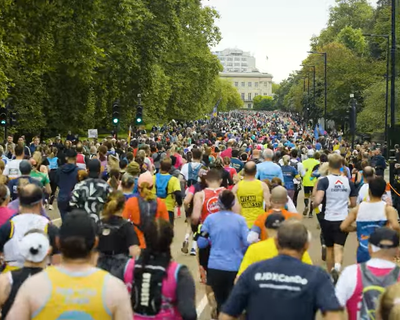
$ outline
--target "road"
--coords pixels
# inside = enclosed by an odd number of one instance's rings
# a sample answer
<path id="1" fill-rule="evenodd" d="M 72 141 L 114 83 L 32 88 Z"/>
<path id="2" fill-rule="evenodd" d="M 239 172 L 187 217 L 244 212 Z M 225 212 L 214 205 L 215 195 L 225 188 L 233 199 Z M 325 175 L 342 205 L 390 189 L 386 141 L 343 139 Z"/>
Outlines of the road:
<path id="1" fill-rule="evenodd" d="M 207 300 L 205 296 L 204 286 L 199 283 L 199 279 L 198 266 L 196 257 L 185 255 L 180 251 L 182 243 L 184 239 L 185 231 L 185 226 L 184 217 L 175 219 L 175 237 L 171 251 L 175 259 L 178 263 L 186 265 L 192 273 L 196 281 L 196 291 L 197 311 L 199 316 L 199 320 L 210 320 L 210 311 L 207 304 Z M 319 237 L 320 232 L 317 228 L 318 223 L 316 217 L 310 219 L 305 217 L 303 221 L 312 234 L 312 240 L 309 252 L 314 264 L 325 268 L 325 264 L 321 259 L 321 249 Z M 344 266 L 356 263 L 356 253 L 357 243 L 356 234 L 352 232 L 349 236 L 346 243 L 344 255 Z M 53 219 L 56 225 L 60 225 L 61 221 L 58 210 L 47 211 L 50 218 Z M 303 195 L 302 191 L 299 195 L 298 206 L 298 212 L 302 212 L 304 207 L 303 200 Z"/>

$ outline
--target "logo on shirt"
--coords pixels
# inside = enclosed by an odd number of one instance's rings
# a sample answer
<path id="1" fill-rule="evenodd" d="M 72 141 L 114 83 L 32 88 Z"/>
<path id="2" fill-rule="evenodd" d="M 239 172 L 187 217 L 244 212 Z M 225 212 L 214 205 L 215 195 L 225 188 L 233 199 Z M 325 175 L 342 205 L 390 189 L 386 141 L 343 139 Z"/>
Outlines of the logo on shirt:
<path id="1" fill-rule="evenodd" d="M 343 185 L 343 182 L 339 180 L 338 179 L 335 183 L 335 185 L 339 185 L 337 184 Z"/>

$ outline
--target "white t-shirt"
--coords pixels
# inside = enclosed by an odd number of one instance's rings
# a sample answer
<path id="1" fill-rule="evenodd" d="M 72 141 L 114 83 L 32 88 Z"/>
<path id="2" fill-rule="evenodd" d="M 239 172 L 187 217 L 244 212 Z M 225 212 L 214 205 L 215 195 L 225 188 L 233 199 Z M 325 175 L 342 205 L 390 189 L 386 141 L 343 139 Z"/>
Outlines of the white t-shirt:
<path id="1" fill-rule="evenodd" d="M 10 179 L 14 179 L 22 175 L 21 174 L 19 167 L 22 160 L 20 159 L 15 159 L 8 162 L 3 173 L 4 175 L 9 177 Z"/>
<path id="2" fill-rule="evenodd" d="M 359 204 L 364 201 L 369 201 L 369 184 L 365 183 L 361 186 L 357 198 L 357 204 Z M 382 201 L 383 201 L 389 204 L 392 204 L 392 199 L 390 190 L 385 192 L 382 197 Z"/>
<path id="3" fill-rule="evenodd" d="M 186 182 L 187 181 L 189 180 L 189 163 L 187 163 L 182 166 L 181 173 L 184 177 Z M 202 164 L 198 162 L 192 162 L 190 163 L 192 170 L 196 170 L 199 166 L 202 166 Z"/>

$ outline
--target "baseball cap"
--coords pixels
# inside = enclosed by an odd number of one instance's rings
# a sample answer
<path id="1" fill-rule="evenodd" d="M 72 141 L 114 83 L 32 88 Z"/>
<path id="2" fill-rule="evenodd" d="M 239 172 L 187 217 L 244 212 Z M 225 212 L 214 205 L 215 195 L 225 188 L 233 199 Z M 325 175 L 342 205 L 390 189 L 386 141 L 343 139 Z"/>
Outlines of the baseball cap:
<path id="1" fill-rule="evenodd" d="M 26 175 L 30 174 L 32 167 L 31 163 L 27 160 L 22 160 L 19 165 L 19 169 L 21 173 L 21 174 Z"/>
<path id="2" fill-rule="evenodd" d="M 50 245 L 48 237 L 43 233 L 37 229 L 37 232 L 33 231 L 27 233 L 22 239 L 19 243 L 19 253 L 23 256 L 25 260 L 36 263 L 42 262 L 45 259 L 49 252 Z"/>
<path id="3" fill-rule="evenodd" d="M 153 185 L 153 177 L 150 172 L 146 171 L 146 172 L 140 175 L 138 181 L 138 185 L 140 186 L 144 183 L 148 183 L 150 187 L 151 186 Z"/>
<path id="4" fill-rule="evenodd" d="M 268 216 L 265 222 L 265 227 L 269 229 L 278 229 L 282 222 L 285 221 L 285 217 L 280 213 L 273 213 Z"/>
<path id="5" fill-rule="evenodd" d="M 97 159 L 90 159 L 88 163 L 88 176 L 91 178 L 98 178 L 101 171 L 101 164 L 99 160 Z"/>
<path id="6" fill-rule="evenodd" d="M 68 214 L 67 214 L 60 228 L 59 233 L 60 243 L 62 243 L 66 240 L 70 238 L 80 238 L 84 239 L 86 244 L 87 248 L 93 248 L 98 229 L 95 224 L 94 219 L 89 216 L 84 210 L 74 210 Z"/>
<path id="7" fill-rule="evenodd" d="M 381 227 L 383 228 L 378 228 L 370 235 L 369 242 L 373 247 L 373 252 L 379 251 L 379 249 L 388 249 L 395 248 L 399 246 L 399 237 L 396 231 L 386 227 Z"/>

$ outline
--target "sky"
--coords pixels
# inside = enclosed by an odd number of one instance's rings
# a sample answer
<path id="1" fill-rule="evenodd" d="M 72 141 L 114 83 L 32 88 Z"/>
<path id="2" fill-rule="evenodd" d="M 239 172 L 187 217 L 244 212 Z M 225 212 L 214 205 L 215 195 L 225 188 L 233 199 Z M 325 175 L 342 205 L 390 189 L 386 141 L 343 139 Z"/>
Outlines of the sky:
<path id="1" fill-rule="evenodd" d="M 322 29 L 326 27 L 329 15 L 329 7 L 335 4 L 335 0 L 202 0 L 203 4 L 214 7 L 219 13 L 221 17 L 216 23 L 222 33 L 222 39 L 218 46 L 211 49 L 214 51 L 229 48 L 237 48 L 255 55 L 257 68 L 262 72 L 267 72 L 273 75 L 273 81 L 277 83 L 288 77 L 291 72 L 300 69 L 301 62 L 307 57 L 307 53 L 310 49 L 310 40 L 313 35 L 318 35 Z M 369 0 L 373 5 L 377 0 Z"/>

